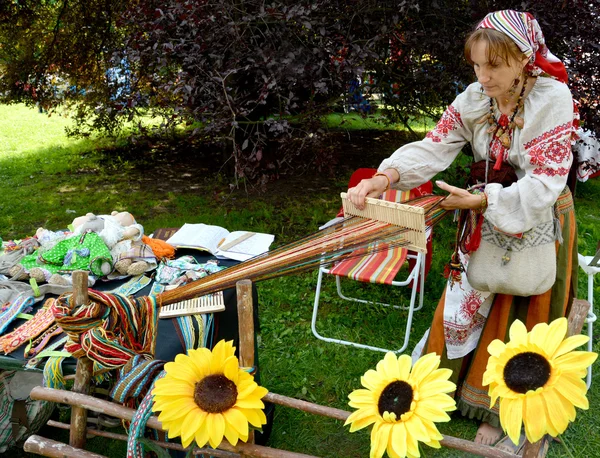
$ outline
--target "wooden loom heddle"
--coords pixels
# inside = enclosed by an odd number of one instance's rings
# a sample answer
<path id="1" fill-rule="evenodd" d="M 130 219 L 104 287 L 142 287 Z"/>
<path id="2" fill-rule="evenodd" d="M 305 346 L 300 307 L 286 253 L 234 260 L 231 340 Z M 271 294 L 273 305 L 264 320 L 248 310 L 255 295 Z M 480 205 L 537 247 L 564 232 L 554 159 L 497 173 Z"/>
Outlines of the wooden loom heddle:
<path id="1" fill-rule="evenodd" d="M 432 226 L 448 213 L 440 208 L 439 203 L 445 198 L 441 196 L 424 196 L 403 204 L 367 198 L 365 209 L 360 211 L 348 200 L 346 194 L 342 192 L 341 196 L 346 217 L 340 222 L 321 231 L 256 257 L 173 290 L 162 293 L 157 296 L 157 303 L 160 307 L 232 288 L 239 280 L 248 279 L 254 282 L 310 270 L 324 264 L 328 264 L 357 256 L 362 256 L 395 247 L 405 247 L 415 251 L 426 252 L 427 229 Z M 177 311 L 170 316 L 179 316 Z"/>

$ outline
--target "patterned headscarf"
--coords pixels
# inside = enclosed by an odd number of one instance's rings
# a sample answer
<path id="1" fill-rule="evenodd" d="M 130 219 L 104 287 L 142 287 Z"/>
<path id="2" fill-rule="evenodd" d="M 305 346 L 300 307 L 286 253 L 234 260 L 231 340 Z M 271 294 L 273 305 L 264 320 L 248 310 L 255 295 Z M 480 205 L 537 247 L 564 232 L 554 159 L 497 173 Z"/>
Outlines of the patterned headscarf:
<path id="1" fill-rule="evenodd" d="M 549 51 L 545 43 L 544 36 L 537 21 L 530 13 L 511 10 L 502 10 L 487 15 L 476 28 L 478 29 L 485 28 L 495 30 L 504 34 L 511 38 L 523 53 L 529 58 L 532 65 L 534 74 L 544 72 L 557 79 L 567 84 L 568 78 L 567 73 L 563 63 Z"/>

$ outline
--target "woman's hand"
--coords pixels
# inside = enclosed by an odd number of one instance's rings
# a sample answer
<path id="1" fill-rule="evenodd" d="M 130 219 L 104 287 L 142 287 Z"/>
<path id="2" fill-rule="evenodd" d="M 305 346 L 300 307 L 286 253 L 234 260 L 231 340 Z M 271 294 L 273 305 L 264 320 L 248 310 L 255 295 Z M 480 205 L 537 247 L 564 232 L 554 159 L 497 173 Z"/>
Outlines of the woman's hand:
<path id="1" fill-rule="evenodd" d="M 482 202 L 482 195 L 472 194 L 468 191 L 448 184 L 442 181 L 436 181 L 436 185 L 441 189 L 449 193 L 449 194 L 440 204 L 441 207 L 447 210 L 462 209 L 477 209 L 481 208 Z"/>
<path id="2" fill-rule="evenodd" d="M 388 185 L 388 179 L 384 176 L 378 175 L 380 176 L 375 176 L 369 179 L 364 179 L 356 186 L 348 189 L 347 193 L 347 197 L 350 202 L 360 210 L 365 209 L 365 201 L 366 197 L 370 197 L 377 198 L 385 191 Z"/>

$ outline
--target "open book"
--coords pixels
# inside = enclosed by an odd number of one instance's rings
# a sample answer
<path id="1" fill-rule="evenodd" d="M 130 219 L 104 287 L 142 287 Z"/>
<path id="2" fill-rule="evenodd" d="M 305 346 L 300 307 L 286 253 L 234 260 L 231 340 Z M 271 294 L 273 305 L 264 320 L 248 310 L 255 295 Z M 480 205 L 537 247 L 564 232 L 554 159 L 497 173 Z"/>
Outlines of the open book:
<path id="1" fill-rule="evenodd" d="M 202 223 L 196 224 L 190 224 L 186 223 L 166 241 L 166 242 L 177 248 L 190 248 L 209 252 L 218 258 L 244 261 L 262 253 L 267 252 L 271 244 L 274 240 L 274 235 L 268 234 L 245 231 L 238 231 L 230 232 L 226 229 L 220 226 L 208 225 Z"/>

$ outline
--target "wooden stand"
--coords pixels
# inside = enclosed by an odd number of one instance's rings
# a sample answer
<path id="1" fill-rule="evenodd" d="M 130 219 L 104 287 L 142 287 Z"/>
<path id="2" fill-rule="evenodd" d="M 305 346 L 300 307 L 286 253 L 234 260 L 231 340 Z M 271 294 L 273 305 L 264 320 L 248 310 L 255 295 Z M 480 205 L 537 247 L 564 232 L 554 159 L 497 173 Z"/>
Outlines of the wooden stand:
<path id="1" fill-rule="evenodd" d="M 102 431 L 88 430 L 86 426 L 87 409 L 129 421 L 134 416 L 134 410 L 115 403 L 98 399 L 88 395 L 92 371 L 91 361 L 85 357 L 79 359 L 73 392 L 40 387 L 35 387 L 31 393 L 31 398 L 66 404 L 73 406 L 71 425 L 50 421 L 48 425 L 70 430 L 70 447 L 39 436 L 32 436 L 25 442 L 24 451 L 46 456 L 102 458 L 102 456 L 82 450 L 87 433 L 118 440 L 127 440 L 127 436 Z M 239 323 L 239 359 L 242 367 L 253 368 L 255 356 L 252 293 L 252 283 L 248 280 L 243 280 L 237 283 L 237 292 Z M 534 444 L 526 443 L 522 455 L 517 455 L 466 440 L 450 436 L 444 436 L 440 443 L 446 447 L 490 458 L 542 458 L 546 456 L 549 440 L 548 436 Z M 248 444 L 240 442 L 234 447 L 224 439 L 218 450 L 210 448 L 194 448 L 194 453 L 226 458 L 237 457 L 276 458 L 317 458 L 313 456 L 257 445 L 249 438 Z M 350 412 L 316 404 L 272 393 L 268 393 L 263 400 L 276 404 L 343 421 L 349 416 Z M 589 308 L 589 303 L 584 300 L 575 300 L 569 318 L 569 335 L 580 334 Z M 73 304 L 78 305 L 87 303 L 87 275 L 74 275 L 74 285 Z M 157 417 L 151 416 L 146 426 L 163 431 L 162 426 Z M 168 449 L 183 450 L 180 444 L 155 441 L 160 446 Z"/>

